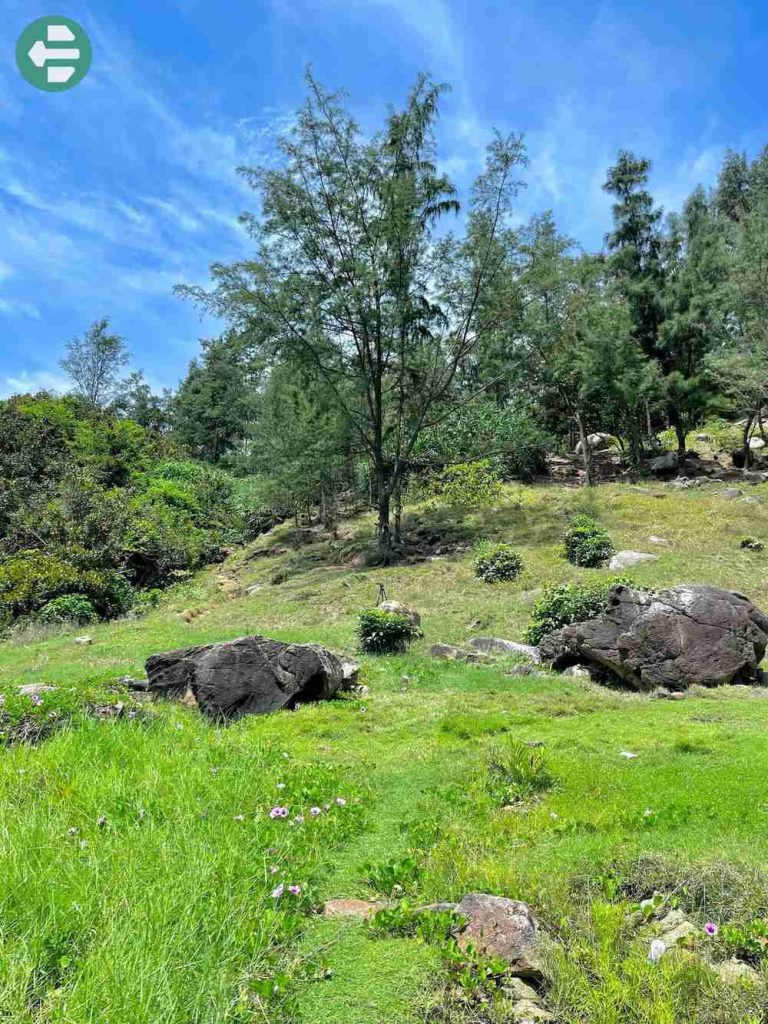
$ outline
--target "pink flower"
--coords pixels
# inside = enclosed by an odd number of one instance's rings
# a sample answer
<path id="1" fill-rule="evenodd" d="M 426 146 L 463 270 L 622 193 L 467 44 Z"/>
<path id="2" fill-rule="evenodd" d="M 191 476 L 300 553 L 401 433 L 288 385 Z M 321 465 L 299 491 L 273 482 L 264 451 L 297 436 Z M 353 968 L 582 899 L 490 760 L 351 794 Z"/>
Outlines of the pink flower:
<path id="1" fill-rule="evenodd" d="M 717 935 L 719 930 L 717 925 L 712 922 L 707 922 L 704 927 L 706 934 L 713 937 Z"/>
<path id="2" fill-rule="evenodd" d="M 337 797 L 335 802 L 338 806 L 342 807 L 346 805 L 346 800 L 342 797 Z"/>
<path id="3" fill-rule="evenodd" d="M 275 806 L 270 810 L 269 815 L 272 819 L 284 818 L 288 816 L 288 808 L 280 806 Z"/>
<path id="4" fill-rule="evenodd" d="M 302 887 L 299 885 L 293 884 L 288 887 L 289 893 L 294 896 L 299 896 L 302 891 Z"/>
<path id="5" fill-rule="evenodd" d="M 315 806 L 310 809 L 310 814 L 314 817 L 315 817 L 321 814 L 321 810 L 319 806 Z"/>
<path id="6" fill-rule="evenodd" d="M 269 874 L 274 876 L 279 871 L 278 867 L 273 865 L 269 869 Z"/>
<path id="7" fill-rule="evenodd" d="M 283 895 L 284 891 L 284 885 L 281 883 L 272 891 L 271 896 L 274 899 L 279 899 Z"/>

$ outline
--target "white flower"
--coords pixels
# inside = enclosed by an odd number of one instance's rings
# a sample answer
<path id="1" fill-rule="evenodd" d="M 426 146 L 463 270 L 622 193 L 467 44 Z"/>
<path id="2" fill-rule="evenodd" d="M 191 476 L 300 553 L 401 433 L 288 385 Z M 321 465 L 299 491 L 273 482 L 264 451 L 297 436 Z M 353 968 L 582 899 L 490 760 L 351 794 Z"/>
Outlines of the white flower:
<path id="1" fill-rule="evenodd" d="M 633 759 L 639 756 L 633 752 L 627 751 L 620 751 L 620 756 L 621 756 L 627 759 Z"/>
<path id="2" fill-rule="evenodd" d="M 658 962 L 666 951 L 667 947 L 665 942 L 660 939 L 656 939 L 651 942 L 648 957 L 649 962 L 656 964 Z"/>

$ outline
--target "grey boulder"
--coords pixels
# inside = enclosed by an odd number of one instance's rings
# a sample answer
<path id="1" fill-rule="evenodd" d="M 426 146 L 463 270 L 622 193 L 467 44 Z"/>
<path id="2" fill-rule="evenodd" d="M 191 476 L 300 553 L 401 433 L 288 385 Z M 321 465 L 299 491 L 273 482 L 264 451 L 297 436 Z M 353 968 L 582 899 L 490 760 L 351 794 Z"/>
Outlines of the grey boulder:
<path id="1" fill-rule="evenodd" d="M 260 636 L 251 636 L 216 644 L 180 649 L 150 657 L 146 664 L 149 692 L 154 695 L 181 698 L 191 692 L 201 711 L 212 718 L 229 719 L 248 714 L 261 714 L 307 702 L 330 698 L 345 685 L 344 670 L 341 661 L 324 648 L 314 645 L 290 644 Z"/>
<path id="2" fill-rule="evenodd" d="M 657 687 L 682 690 L 693 684 L 708 686 L 732 683 L 754 683 L 762 680 L 759 666 L 768 645 L 768 617 L 742 594 L 708 586 L 680 586 L 656 593 L 642 591 L 623 585 L 612 588 L 607 606 L 597 617 L 553 631 L 541 641 L 542 658 L 560 670 L 576 664 L 587 664 L 622 680 L 637 690 L 650 691 Z"/>
<path id="3" fill-rule="evenodd" d="M 648 553 L 632 551 L 620 551 L 613 555 L 610 560 L 608 568 L 615 571 L 633 567 L 646 562 L 652 562 L 658 560 L 658 556 Z"/>

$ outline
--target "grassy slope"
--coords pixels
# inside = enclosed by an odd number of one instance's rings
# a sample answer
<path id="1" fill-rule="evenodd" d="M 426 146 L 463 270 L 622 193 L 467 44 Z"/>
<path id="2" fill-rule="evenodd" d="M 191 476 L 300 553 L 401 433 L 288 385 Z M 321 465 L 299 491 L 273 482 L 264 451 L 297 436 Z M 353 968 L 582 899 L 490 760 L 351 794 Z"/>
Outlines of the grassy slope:
<path id="1" fill-rule="evenodd" d="M 352 650 L 355 612 L 375 599 L 377 584 L 423 612 L 426 638 L 407 659 L 383 659 L 367 665 L 369 695 L 214 730 L 184 708 L 163 708 L 153 723 L 115 722 L 86 725 L 33 748 L 7 751 L 0 766 L 0 956 L 0 1021 L 126 1022 L 240 1022 L 262 1019 L 233 999 L 249 976 L 274 974 L 277 964 L 322 960 L 331 970 L 328 981 L 300 981 L 297 1020 L 349 1024 L 420 1020 L 419 995 L 435 972 L 435 952 L 410 940 L 372 939 L 363 929 L 308 920 L 299 937 L 271 925 L 267 849 L 279 837 L 283 867 L 311 886 L 310 900 L 367 894 L 364 864 L 390 861 L 418 847 L 423 870 L 414 896 L 424 900 L 457 898 L 473 888 L 502 892 L 531 901 L 554 928 L 573 915 L 572 878 L 602 879 L 613 864 L 653 850 L 682 860 L 723 858 L 759 864 L 768 854 L 766 728 L 768 705 L 762 691 L 724 690 L 673 703 L 608 692 L 558 677 L 508 678 L 500 668 L 445 665 L 424 658 L 422 647 L 437 640 L 464 641 L 473 631 L 519 638 L 542 584 L 596 574 L 567 566 L 558 550 L 566 512 L 588 499 L 621 547 L 659 551 L 660 561 L 631 571 L 639 583 L 710 582 L 739 589 L 768 607 L 767 555 L 739 551 L 740 537 L 766 535 L 765 487 L 747 488 L 745 499 L 728 502 L 715 490 L 678 493 L 657 485 L 647 489 L 606 487 L 590 495 L 556 488 L 511 490 L 503 507 L 478 513 L 451 527 L 467 535 L 512 539 L 526 559 L 526 574 L 515 584 L 489 587 L 473 581 L 469 557 L 370 572 L 308 561 L 334 557 L 328 545 L 255 561 L 238 552 L 221 571 L 203 574 L 145 619 L 94 627 L 92 646 L 76 647 L 71 634 L 0 647 L 0 686 L 30 680 L 73 684 L 92 673 L 138 673 L 148 653 L 257 631 Z M 494 806 L 483 785 L 486 750 L 506 737 L 544 741 L 557 786 L 539 803 L 514 813 Z M 281 779 L 291 782 L 296 809 L 308 802 L 302 787 L 320 787 L 314 800 L 365 789 L 365 812 L 350 804 L 350 826 L 328 826 L 321 843 L 263 822 Z M 617 981 L 607 977 L 587 1020 L 668 1020 L 672 995 L 645 995 L 637 1017 L 616 1009 Z M 217 576 L 264 587 L 252 596 L 227 599 Z M 570 987 L 564 1021 L 585 1012 Z M 295 574 L 278 587 L 265 582 L 276 567 Z M 355 548 L 360 522 L 339 543 L 347 555 Z M 178 615 L 186 607 L 203 611 L 190 625 Z M 670 546 L 652 548 L 649 535 L 663 537 Z M 110 824 L 103 830 L 93 823 L 104 813 Z M 256 546 L 277 543 L 287 528 Z"/>

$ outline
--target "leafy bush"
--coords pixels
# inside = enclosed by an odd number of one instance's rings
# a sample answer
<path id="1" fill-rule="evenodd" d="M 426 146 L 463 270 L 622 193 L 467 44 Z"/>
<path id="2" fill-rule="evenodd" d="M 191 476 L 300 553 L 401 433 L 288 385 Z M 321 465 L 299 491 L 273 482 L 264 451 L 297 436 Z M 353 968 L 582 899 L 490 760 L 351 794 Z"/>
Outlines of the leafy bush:
<path id="1" fill-rule="evenodd" d="M 476 546 L 476 554 L 473 565 L 475 576 L 487 583 L 494 583 L 502 581 L 511 581 L 517 579 L 523 569 L 523 560 L 509 544 L 483 542 Z"/>
<path id="2" fill-rule="evenodd" d="M 740 543 L 740 548 L 745 550 L 758 551 L 764 551 L 764 543 L 758 539 L 753 537 L 745 537 Z"/>
<path id="3" fill-rule="evenodd" d="M 565 551 L 568 561 L 575 565 L 583 567 L 597 567 L 601 565 L 613 554 L 614 550 L 611 540 L 606 530 L 592 517 L 588 515 L 579 515 L 572 520 L 566 531 L 565 540 Z"/>
<path id="4" fill-rule="evenodd" d="M 367 653 L 376 654 L 402 653 L 406 651 L 411 641 L 422 636 L 422 630 L 405 615 L 371 608 L 360 613 L 357 632 L 361 649 Z"/>
<path id="5" fill-rule="evenodd" d="M 719 933 L 719 943 L 724 949 L 726 955 L 748 961 L 754 964 L 758 963 L 768 955 L 768 921 L 761 919 L 754 919 L 744 924 L 732 924 L 721 926 Z"/>
<path id="6" fill-rule="evenodd" d="M 401 859 L 392 860 L 379 865 L 369 864 L 364 865 L 365 881 L 374 891 L 388 897 L 401 895 L 415 886 L 422 874 L 422 870 L 416 859 L 411 856 L 407 856 Z"/>
<path id="7" fill-rule="evenodd" d="M 487 764 L 486 787 L 495 802 L 505 806 L 527 799 L 552 787 L 554 780 L 546 765 L 546 757 L 542 749 L 528 746 L 520 742 L 512 742 L 495 747 L 491 752 Z"/>
<path id="8" fill-rule="evenodd" d="M 72 561 L 67 561 L 39 550 L 22 551 L 0 564 L 0 617 L 12 618 L 37 612 L 54 599 L 66 595 L 76 594 L 87 598 L 101 617 L 110 617 L 127 610 L 131 602 L 131 588 L 123 576 L 115 570 L 82 569 L 74 563 L 78 553 L 74 551 Z"/>
<path id="9" fill-rule="evenodd" d="M 73 623 L 84 625 L 93 622 L 97 616 L 91 601 L 84 594 L 69 594 L 51 600 L 40 610 L 38 618 L 45 623 Z"/>
<path id="10" fill-rule="evenodd" d="M 603 610 L 607 603 L 612 586 L 628 581 L 623 578 L 615 578 L 588 584 L 564 584 L 546 588 L 543 595 L 534 606 L 531 625 L 526 632 L 526 642 L 538 645 L 545 635 L 561 627 L 593 618 Z"/>
<path id="11" fill-rule="evenodd" d="M 488 459 L 476 462 L 462 463 L 447 467 L 444 471 L 429 482 L 427 489 L 429 495 L 446 504 L 468 506 L 490 505 L 500 497 L 502 490 L 497 468 Z"/>

